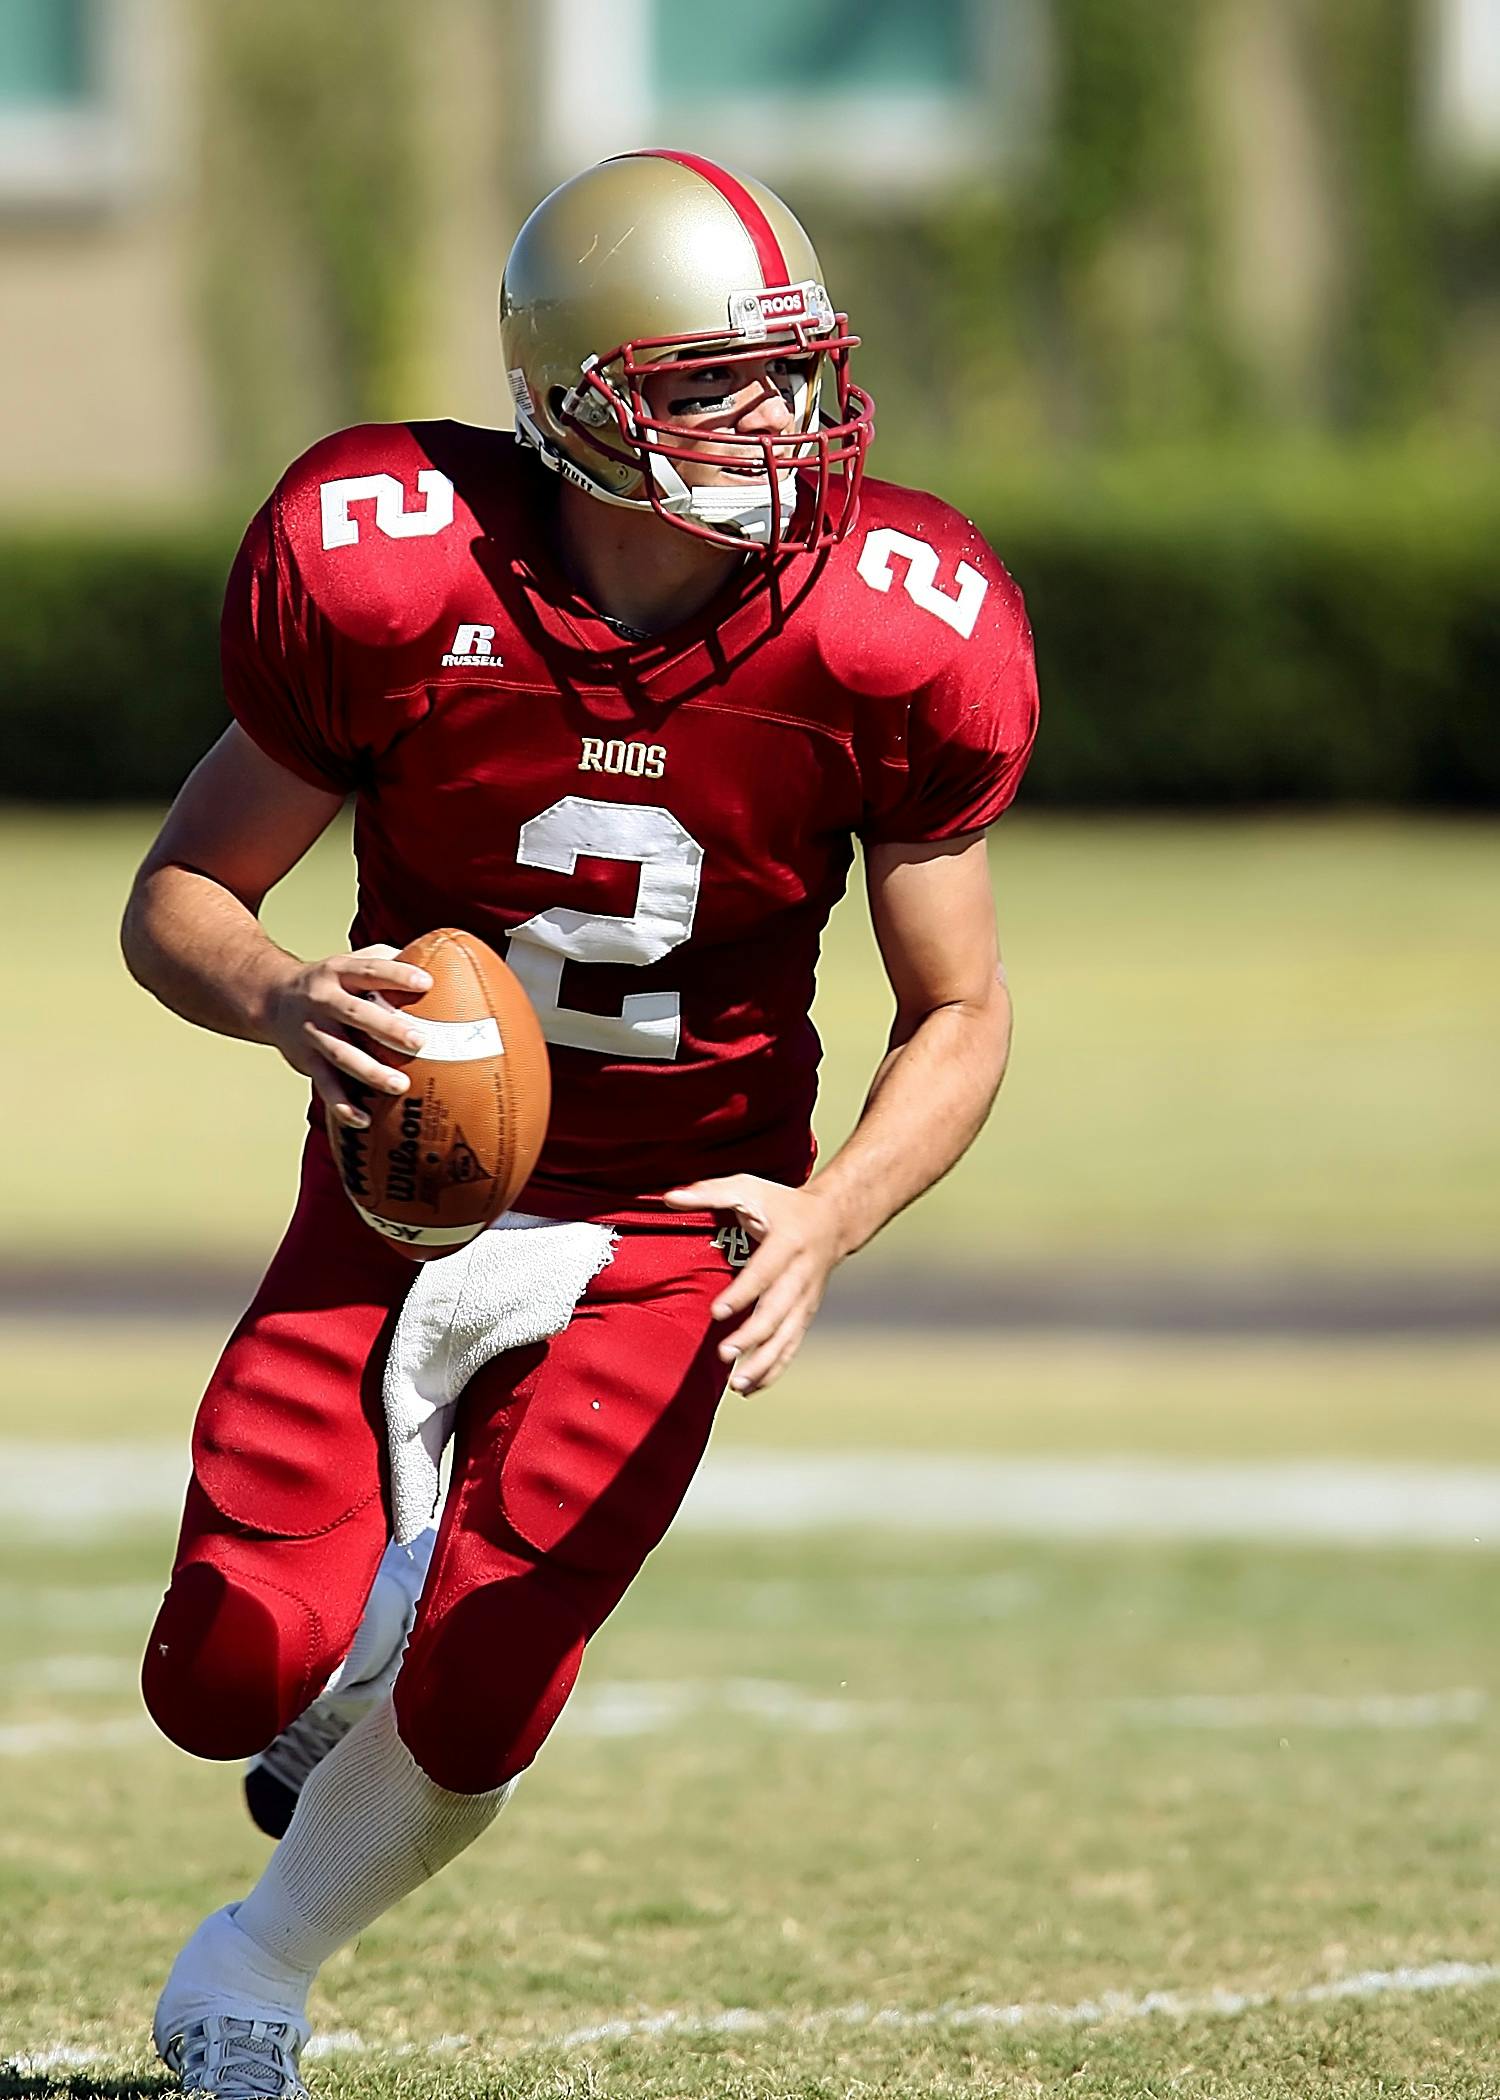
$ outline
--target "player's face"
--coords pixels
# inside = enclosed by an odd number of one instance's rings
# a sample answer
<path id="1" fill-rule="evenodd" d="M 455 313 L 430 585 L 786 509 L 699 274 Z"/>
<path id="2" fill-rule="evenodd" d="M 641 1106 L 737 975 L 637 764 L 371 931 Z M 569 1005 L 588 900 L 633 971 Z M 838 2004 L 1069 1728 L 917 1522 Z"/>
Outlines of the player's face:
<path id="1" fill-rule="evenodd" d="M 815 357 L 778 355 L 718 364 L 667 365 L 645 378 L 641 389 L 652 419 L 694 432 L 691 455 L 676 462 L 683 480 L 690 485 L 731 484 L 739 478 L 765 479 L 764 457 L 757 448 L 732 440 L 785 437 L 803 427 Z M 731 442 L 715 442 L 722 432 Z"/>

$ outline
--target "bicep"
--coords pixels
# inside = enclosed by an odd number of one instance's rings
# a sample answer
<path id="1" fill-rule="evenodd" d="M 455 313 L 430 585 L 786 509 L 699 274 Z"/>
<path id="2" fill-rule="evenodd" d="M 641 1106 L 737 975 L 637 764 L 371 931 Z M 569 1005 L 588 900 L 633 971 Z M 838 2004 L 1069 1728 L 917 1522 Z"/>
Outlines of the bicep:
<path id="1" fill-rule="evenodd" d="M 866 853 L 866 880 L 874 932 L 896 1001 L 898 1038 L 938 1006 L 985 1005 L 994 997 L 999 970 L 998 939 L 984 834 L 977 833 L 931 844 L 871 844 Z"/>
<path id="2" fill-rule="evenodd" d="M 184 783 L 139 873 L 138 882 L 162 866 L 181 865 L 207 875 L 256 911 L 267 892 L 303 857 L 338 812 L 344 797 L 310 784 L 271 758 L 235 723 L 218 740 Z"/>

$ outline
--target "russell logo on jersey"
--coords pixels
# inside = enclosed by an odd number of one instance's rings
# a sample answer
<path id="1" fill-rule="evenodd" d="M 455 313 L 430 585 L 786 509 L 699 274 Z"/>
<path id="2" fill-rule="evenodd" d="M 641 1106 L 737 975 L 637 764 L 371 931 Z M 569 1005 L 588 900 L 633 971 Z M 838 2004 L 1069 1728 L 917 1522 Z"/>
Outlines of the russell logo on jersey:
<path id="1" fill-rule="evenodd" d="M 450 650 L 443 655 L 441 662 L 444 668 L 463 667 L 500 667 L 504 658 L 494 652 L 493 645 L 496 630 L 493 625 L 478 623 L 465 623 L 458 626 Z"/>

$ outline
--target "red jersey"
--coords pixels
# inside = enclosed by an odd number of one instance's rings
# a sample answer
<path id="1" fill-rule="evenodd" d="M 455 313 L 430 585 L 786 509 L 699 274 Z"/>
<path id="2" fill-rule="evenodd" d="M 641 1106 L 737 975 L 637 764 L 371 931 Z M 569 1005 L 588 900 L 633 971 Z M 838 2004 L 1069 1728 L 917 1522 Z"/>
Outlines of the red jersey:
<path id="1" fill-rule="evenodd" d="M 354 428 L 323 441 L 291 467 L 249 529 L 229 579 L 222 634 L 225 685 L 233 714 L 268 756 L 317 787 L 356 796 L 357 911 L 350 945 L 405 942 L 441 924 L 466 928 L 506 955 L 528 989 L 552 1048 L 554 1108 L 546 1149 L 520 1208 L 625 1216 L 680 1181 L 742 1170 L 797 1184 L 810 1172 L 819 1042 L 809 1016 L 821 932 L 844 887 L 855 841 L 929 842 L 983 829 L 1013 798 L 1035 734 L 1036 694 L 1030 637 L 1019 592 L 973 525 L 935 497 L 866 479 L 856 531 L 829 553 L 748 559 L 720 595 L 685 625 L 642 640 L 625 637 L 576 595 L 550 555 L 554 478 L 507 433 L 438 422 Z"/>

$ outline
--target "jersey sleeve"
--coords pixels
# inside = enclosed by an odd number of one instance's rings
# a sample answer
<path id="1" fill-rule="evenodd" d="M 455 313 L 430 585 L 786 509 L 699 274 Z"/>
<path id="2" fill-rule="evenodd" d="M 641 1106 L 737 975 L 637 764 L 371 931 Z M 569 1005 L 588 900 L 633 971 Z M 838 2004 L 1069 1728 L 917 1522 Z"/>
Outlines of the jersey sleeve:
<path id="1" fill-rule="evenodd" d="M 336 794 L 348 793 L 356 783 L 358 755 L 346 732 L 333 661 L 332 641 L 280 528 L 274 496 L 251 522 L 230 572 L 221 619 L 221 666 L 226 699 L 239 725 L 268 756 L 312 785 Z"/>
<path id="2" fill-rule="evenodd" d="M 1020 591 L 993 556 L 986 565 L 990 587 L 973 633 L 962 640 L 930 678 L 912 694 L 906 720 L 903 760 L 894 785 L 868 813 L 860 834 L 869 843 L 934 842 L 986 829 L 1013 800 L 1033 748 L 1039 714 L 1032 638 Z"/>

